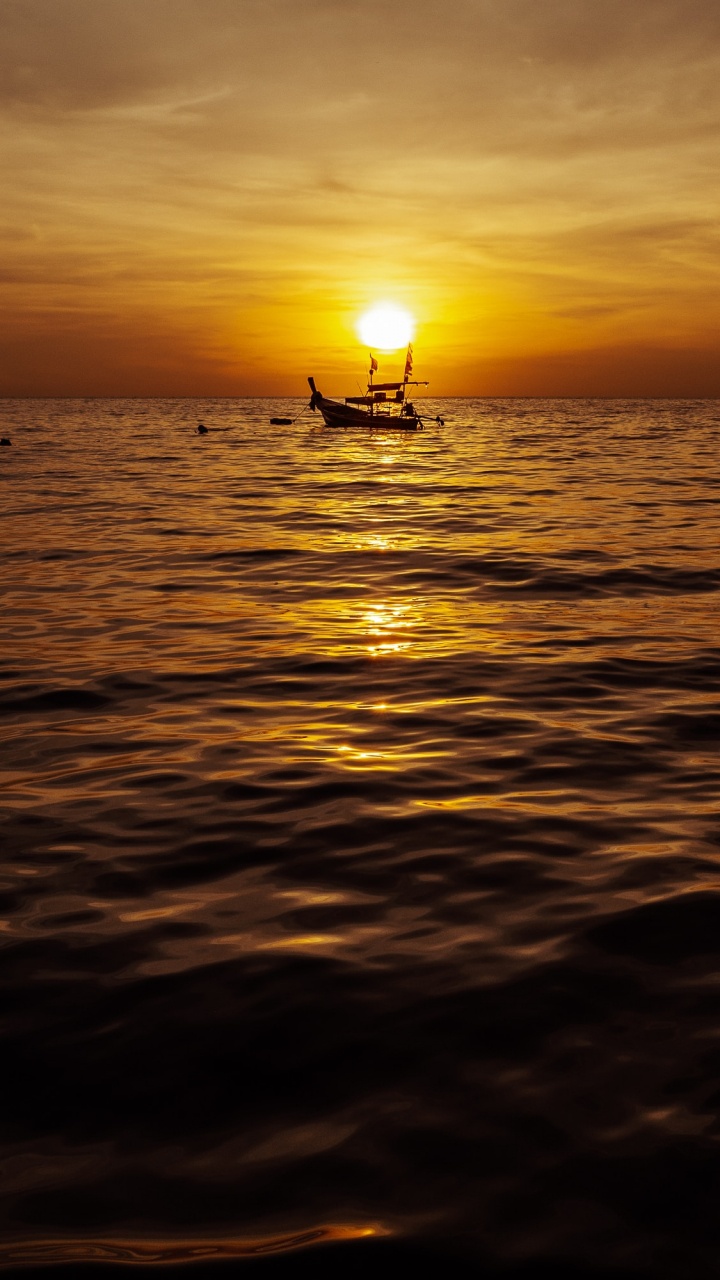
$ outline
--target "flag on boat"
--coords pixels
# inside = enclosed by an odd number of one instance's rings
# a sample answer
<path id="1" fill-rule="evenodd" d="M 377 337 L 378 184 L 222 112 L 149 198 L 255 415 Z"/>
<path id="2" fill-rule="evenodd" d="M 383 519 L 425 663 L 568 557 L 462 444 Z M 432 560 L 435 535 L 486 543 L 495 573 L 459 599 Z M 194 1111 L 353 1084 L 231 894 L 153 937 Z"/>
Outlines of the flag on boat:
<path id="1" fill-rule="evenodd" d="M 370 354 L 370 374 L 377 372 L 378 368 L 378 363 L 376 359 Z"/>
<path id="2" fill-rule="evenodd" d="M 413 366 L 412 344 L 409 344 L 406 358 L 404 376 L 405 380 L 409 378 L 412 372 Z"/>

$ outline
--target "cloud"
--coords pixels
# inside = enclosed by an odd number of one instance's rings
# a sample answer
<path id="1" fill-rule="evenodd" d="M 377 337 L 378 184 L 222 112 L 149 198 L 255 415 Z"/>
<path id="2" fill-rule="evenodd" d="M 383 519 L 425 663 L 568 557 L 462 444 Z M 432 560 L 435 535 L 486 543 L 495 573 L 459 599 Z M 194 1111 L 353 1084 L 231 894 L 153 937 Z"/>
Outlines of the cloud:
<path id="1" fill-rule="evenodd" d="M 632 85 L 645 81 L 644 66 L 664 72 L 715 61 L 720 40 L 720 10 L 708 0 L 600 0 L 455 0 L 451 10 L 439 0 L 363 0 L 302 0 L 146 0 L 7 0 L 2 13 L 2 92 L 5 99 L 76 109 L 178 96 L 225 87 L 240 93 L 250 85 L 266 107 L 274 100 L 281 112 L 298 96 L 317 112 L 341 100 L 380 104 L 398 114 L 440 112 L 462 100 L 469 111 L 475 103 L 493 104 L 502 114 L 535 98 L 549 99 L 566 93 L 592 103 L 599 92 L 613 90 L 608 71 L 622 76 L 621 95 L 632 96 Z M 714 88 L 709 78 L 691 94 L 696 99 Z"/>

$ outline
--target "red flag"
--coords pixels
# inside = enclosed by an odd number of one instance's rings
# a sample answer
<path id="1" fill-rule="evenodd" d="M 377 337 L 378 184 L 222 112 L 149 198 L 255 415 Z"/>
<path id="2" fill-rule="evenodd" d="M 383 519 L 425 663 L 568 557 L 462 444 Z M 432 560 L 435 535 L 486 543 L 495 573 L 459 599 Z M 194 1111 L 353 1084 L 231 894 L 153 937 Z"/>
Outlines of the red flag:
<path id="1" fill-rule="evenodd" d="M 378 364 L 376 359 L 370 354 L 370 374 L 377 372 L 378 368 Z"/>
<path id="2" fill-rule="evenodd" d="M 404 378 L 408 379 L 412 373 L 413 365 L 412 345 L 410 344 L 408 348 L 405 365 Z"/>

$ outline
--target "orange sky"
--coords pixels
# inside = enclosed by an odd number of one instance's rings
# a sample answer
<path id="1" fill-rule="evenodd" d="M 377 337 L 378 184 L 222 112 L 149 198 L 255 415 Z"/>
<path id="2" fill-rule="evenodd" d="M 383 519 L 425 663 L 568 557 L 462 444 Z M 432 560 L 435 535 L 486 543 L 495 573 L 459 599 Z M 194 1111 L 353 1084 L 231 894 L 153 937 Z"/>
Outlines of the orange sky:
<path id="1" fill-rule="evenodd" d="M 363 308 L 383 299 L 404 305 L 417 316 L 416 371 L 437 395 L 720 395 L 719 179 L 720 5 L 714 0 L 201 0 L 8 0 L 0 10 L 0 107 L 4 113 L 0 281 L 0 395 L 305 395 L 305 374 L 313 372 L 327 393 L 351 393 L 367 364 L 354 327 Z"/>

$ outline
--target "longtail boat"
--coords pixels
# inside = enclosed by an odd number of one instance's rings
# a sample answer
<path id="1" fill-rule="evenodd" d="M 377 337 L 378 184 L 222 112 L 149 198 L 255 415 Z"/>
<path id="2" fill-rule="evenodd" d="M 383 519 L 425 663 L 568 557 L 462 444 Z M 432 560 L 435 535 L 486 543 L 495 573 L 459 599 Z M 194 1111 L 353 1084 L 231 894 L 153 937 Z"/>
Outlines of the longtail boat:
<path id="1" fill-rule="evenodd" d="M 326 426 L 334 428 L 360 428 L 400 431 L 420 431 L 428 419 L 419 413 L 407 396 L 409 387 L 428 386 L 428 382 L 419 382 L 412 379 L 413 361 L 412 345 L 408 345 L 402 382 L 374 383 L 374 376 L 378 370 L 377 360 L 371 354 L 366 394 L 346 397 L 341 401 L 325 397 L 317 388 L 313 377 L 307 377 L 312 394 L 308 407 L 314 412 L 319 409 Z M 443 426 L 443 420 L 437 416 L 434 420 Z"/>

